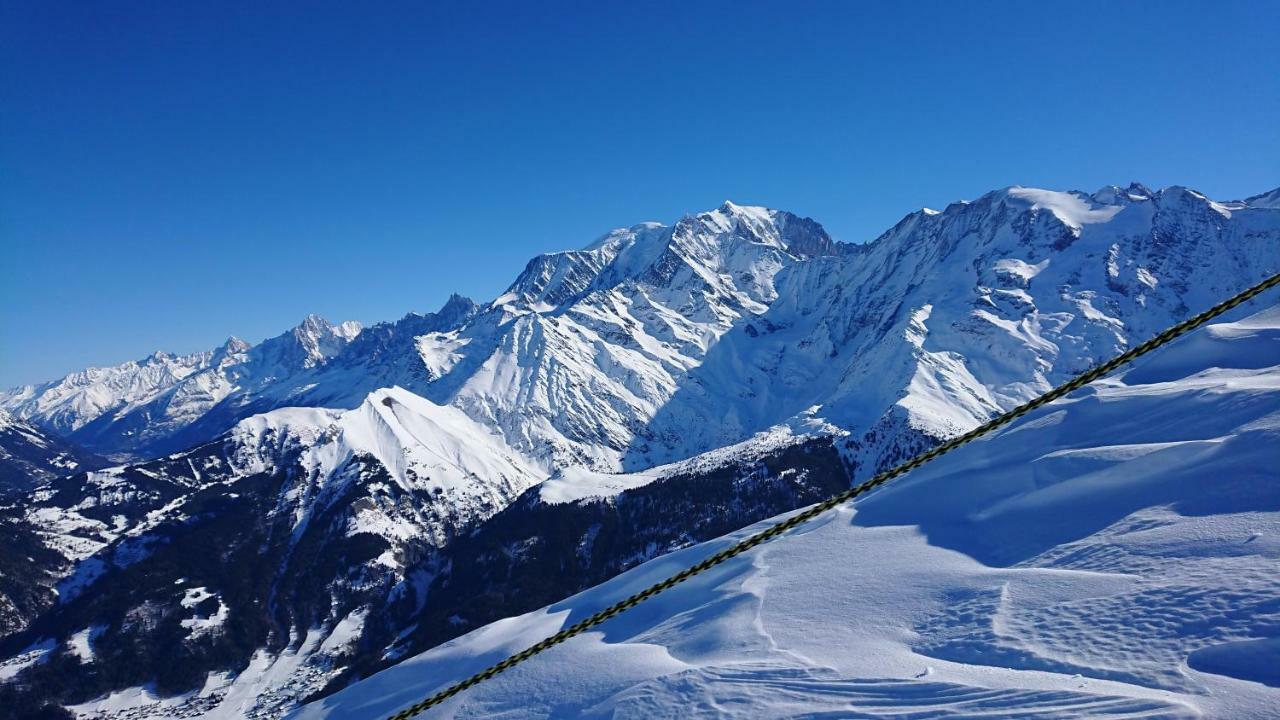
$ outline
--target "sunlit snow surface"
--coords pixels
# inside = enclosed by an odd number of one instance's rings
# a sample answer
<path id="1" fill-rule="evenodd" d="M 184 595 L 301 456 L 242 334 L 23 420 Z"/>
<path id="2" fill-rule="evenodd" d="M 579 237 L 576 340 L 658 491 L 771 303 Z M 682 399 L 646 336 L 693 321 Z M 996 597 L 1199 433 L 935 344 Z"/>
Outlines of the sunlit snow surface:
<path id="1" fill-rule="evenodd" d="M 1280 306 L 1238 322 L 1218 324 L 1179 342 L 1120 377 L 1100 382 L 871 496 L 720 566 L 447 702 L 430 717 L 1188 717 L 1273 718 L 1280 699 L 1275 669 L 1280 662 Z M 551 607 L 484 627 L 297 711 L 295 718 L 375 718 L 388 715 L 758 530 L 762 525 L 663 557 Z"/>

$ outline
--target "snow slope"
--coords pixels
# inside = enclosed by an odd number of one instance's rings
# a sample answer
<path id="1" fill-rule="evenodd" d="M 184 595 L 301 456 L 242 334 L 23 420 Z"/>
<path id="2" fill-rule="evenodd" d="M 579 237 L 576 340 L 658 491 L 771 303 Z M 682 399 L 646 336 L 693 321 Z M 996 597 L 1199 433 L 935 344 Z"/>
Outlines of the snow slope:
<path id="1" fill-rule="evenodd" d="M 802 440 L 826 437 L 839 438 L 845 434 L 840 429 L 811 417 L 797 417 L 794 422 L 777 426 L 756 434 L 747 440 L 703 453 L 688 459 L 632 473 L 607 473 L 580 466 L 572 466 L 559 469 L 538 487 L 539 501 L 552 504 L 571 503 L 585 500 L 613 498 L 626 491 L 644 486 L 657 481 L 728 465 L 750 467 L 761 458 Z"/>
<path id="2" fill-rule="evenodd" d="M 1247 318 L 1202 329 L 1118 377 L 1101 381 L 868 497 L 703 574 L 601 626 L 450 700 L 430 717 L 916 717 L 1273 717 L 1280 695 L 1273 668 L 1280 664 L 1280 491 L 1276 450 L 1280 445 L 1280 305 Z M 544 637 L 761 528 L 764 524 L 660 558 L 548 608 L 491 624 L 299 710 L 296 720 L 381 718 Z"/>
<path id="3" fill-rule="evenodd" d="M 282 496 L 282 507 L 289 507 L 299 526 L 334 502 L 351 502 L 352 485 L 361 484 L 371 500 L 351 521 L 350 534 L 369 532 L 392 539 L 426 538 L 443 544 L 453 532 L 499 510 L 526 489 L 542 481 L 546 474 L 506 446 L 502 439 L 455 408 L 435 404 L 399 387 L 373 391 L 357 409 L 344 411 L 310 408 L 286 408 L 248 418 L 237 425 L 228 436 L 241 475 L 270 471 L 285 458 L 303 470 Z M 383 471 L 392 486 L 368 482 L 368 468 Z M 414 496 L 412 503 L 388 502 L 389 497 Z"/>

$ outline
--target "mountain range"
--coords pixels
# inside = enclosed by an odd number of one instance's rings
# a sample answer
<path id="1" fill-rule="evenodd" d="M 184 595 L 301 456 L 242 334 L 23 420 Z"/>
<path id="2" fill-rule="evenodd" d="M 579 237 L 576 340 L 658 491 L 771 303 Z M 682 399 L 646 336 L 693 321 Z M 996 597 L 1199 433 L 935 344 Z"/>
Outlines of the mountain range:
<path id="1" fill-rule="evenodd" d="M 836 510 L 663 593 L 587 633 L 456 695 L 423 717 L 756 717 L 1273 718 L 1280 694 L 1280 577 L 1273 571 L 1280 552 L 1280 498 L 1275 460 L 1280 430 L 1280 303 L 1272 296 L 1267 309 L 1238 321 L 1214 324 L 1107 379 L 1044 408 L 981 442 L 975 442 L 854 504 Z M 387 717 L 763 529 L 780 516 L 641 565 L 581 594 L 475 630 L 298 710 L 292 720 Z"/>
<path id="2" fill-rule="evenodd" d="M 1181 186 L 1154 191 L 1137 184 L 1085 193 L 1010 187 L 938 210 L 921 209 L 866 245 L 835 242 L 817 222 L 787 212 L 729 204 L 667 224 L 646 223 L 612 231 L 581 249 L 536 256 L 501 296 L 483 305 L 454 295 L 439 311 L 366 327 L 314 318 L 255 346 L 233 338 L 214 350 L 181 357 L 162 353 L 111 368 L 91 369 L 0 394 L 7 424 L 51 450 L 39 458 L 5 438 L 4 466 L 30 468 L 11 487 L 5 522 L 26 547 L 41 548 L 39 572 L 0 590 L 23 600 L 0 647 L 0 700 L 22 708 L 52 701 L 121 717 L 186 713 L 222 717 L 269 717 L 495 620 L 534 610 L 664 555 L 824 497 L 873 472 L 972 427 L 1280 269 L 1280 191 L 1223 203 Z"/>

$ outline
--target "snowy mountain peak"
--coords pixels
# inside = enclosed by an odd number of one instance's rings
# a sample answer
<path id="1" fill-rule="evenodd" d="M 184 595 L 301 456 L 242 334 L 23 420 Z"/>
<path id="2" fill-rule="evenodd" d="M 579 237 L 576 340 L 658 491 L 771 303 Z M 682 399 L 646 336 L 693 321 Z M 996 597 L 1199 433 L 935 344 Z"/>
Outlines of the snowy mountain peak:
<path id="1" fill-rule="evenodd" d="M 446 322 L 466 320 L 478 310 L 478 305 L 470 298 L 453 292 L 436 314 L 447 319 Z"/>
<path id="2" fill-rule="evenodd" d="M 331 336 L 335 338 L 348 341 L 358 334 L 362 328 L 361 324 L 356 321 L 345 321 L 339 324 L 335 324 L 314 313 L 309 315 L 293 330 L 296 336 L 314 341 L 320 341 Z"/>
<path id="3" fill-rule="evenodd" d="M 1140 183 L 1133 182 L 1126 188 L 1122 188 L 1116 185 L 1108 185 L 1096 191 L 1090 196 L 1093 201 L 1102 204 L 1111 205 L 1150 200 L 1154 197 L 1154 193 Z"/>
<path id="4" fill-rule="evenodd" d="M 773 221 L 776 211 L 757 206 L 740 206 L 726 200 L 718 209 L 683 217 L 677 224 L 677 228 L 684 226 L 692 226 L 695 232 L 704 232 L 718 235 L 731 232 L 739 228 L 743 231 L 730 236 L 743 240 L 773 244 L 779 243 Z"/>
<path id="5" fill-rule="evenodd" d="M 376 494 L 380 482 L 390 482 L 398 492 L 419 498 L 408 505 L 369 510 L 380 517 L 377 524 L 406 523 L 405 532 L 421 532 L 440 543 L 454 530 L 498 510 L 521 492 L 545 478 L 545 474 L 518 455 L 490 430 L 454 407 L 438 405 L 397 386 L 373 391 L 355 410 L 339 411 L 315 408 L 284 408 L 241 420 L 229 434 L 231 453 L 246 472 L 261 472 L 291 461 L 304 470 L 297 477 L 299 498 L 310 498 L 298 510 L 299 521 L 324 509 L 313 505 L 338 502 L 358 485 Z"/>
<path id="6" fill-rule="evenodd" d="M 284 360 L 288 363 L 301 362 L 302 367 L 312 367 L 336 355 L 359 334 L 362 328 L 358 322 L 348 321 L 336 325 L 315 314 L 309 314 L 301 323 L 284 336 L 277 338 L 279 349 L 287 356 L 292 356 Z M 290 336 L 297 349 L 295 350 L 283 339 Z M 301 358 L 296 357 L 297 350 L 301 352 Z"/>
<path id="7" fill-rule="evenodd" d="M 785 211 L 778 211 L 775 216 L 775 221 L 778 225 L 788 252 L 796 257 L 805 259 L 828 256 L 835 256 L 850 252 L 856 252 L 859 246 L 842 244 L 834 240 L 820 224 L 811 218 L 799 216 Z"/>
<path id="8" fill-rule="evenodd" d="M 1099 202 L 1090 197 L 1078 192 L 1061 192 L 1019 187 L 1013 187 L 1005 191 L 1007 198 L 1024 203 L 1033 211 L 1047 210 L 1065 224 L 1078 232 L 1084 225 L 1108 222 L 1122 208 L 1118 205 Z"/>
<path id="9" fill-rule="evenodd" d="M 1249 197 L 1243 202 L 1251 208 L 1280 209 L 1280 187 L 1278 187 L 1268 192 Z"/>
<path id="10" fill-rule="evenodd" d="M 706 215 L 715 214 L 733 221 L 744 221 L 762 224 L 772 224 L 774 216 L 780 211 L 761 206 L 740 205 L 726 199 L 716 210 L 698 215 Z"/>
<path id="11" fill-rule="evenodd" d="M 217 352 L 223 356 L 246 352 L 251 346 L 249 343 L 234 335 L 228 337 L 226 341 L 218 348 Z"/>
<path id="12" fill-rule="evenodd" d="M 685 216 L 669 227 L 656 223 L 644 223 L 610 231 L 581 250 L 547 253 L 533 258 L 513 284 L 493 303 L 493 307 L 507 307 L 518 312 L 523 308 L 541 311 L 565 307 L 593 292 L 636 283 L 681 293 L 696 292 L 701 285 L 734 304 L 757 308 L 771 296 L 771 277 L 779 268 L 795 259 L 838 252 L 838 246 L 815 221 L 763 207 L 737 205 L 727 201 L 718 209 Z"/>

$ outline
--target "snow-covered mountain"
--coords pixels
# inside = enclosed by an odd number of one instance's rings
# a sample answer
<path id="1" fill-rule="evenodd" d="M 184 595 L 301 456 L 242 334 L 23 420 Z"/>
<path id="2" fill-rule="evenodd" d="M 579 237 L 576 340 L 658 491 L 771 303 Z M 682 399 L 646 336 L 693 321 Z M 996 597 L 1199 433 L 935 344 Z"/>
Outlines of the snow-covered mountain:
<path id="1" fill-rule="evenodd" d="M 456 332 L 433 334 L 419 341 L 423 359 L 435 380 L 422 391 L 436 402 L 452 404 L 498 429 L 514 447 L 553 466 L 584 465 L 603 470 L 617 470 L 624 453 L 721 336 L 746 319 L 764 312 L 777 296 L 773 278 L 782 270 L 816 257 L 844 251 L 815 222 L 783 212 L 726 203 L 716 210 L 686 217 L 670 226 L 649 223 L 611 232 L 581 251 L 548 254 L 532 260 L 517 280 L 478 317 Z M 710 447 L 685 447 L 668 459 L 692 456 Z"/>
<path id="2" fill-rule="evenodd" d="M 600 471 L 637 470 L 706 452 L 810 413 L 853 433 L 851 445 L 868 468 L 883 461 L 882 452 L 907 452 L 969 427 L 1144 339 L 1160 328 L 1280 268 L 1280 218 L 1267 201 L 1218 203 L 1183 187 L 1153 192 L 1137 185 L 1086 194 L 1010 188 L 938 211 L 919 210 L 869 245 L 836 245 L 817 224 L 786 213 L 731 205 L 682 219 L 670 227 L 646 224 L 612 232 L 583 250 L 538 257 L 504 294 L 458 331 L 425 335 L 418 344 L 432 382 L 414 390 L 440 404 L 452 404 L 499 431 L 512 447 L 553 467 L 584 465 Z"/>
<path id="3" fill-rule="evenodd" d="M 29 696 L 85 700 L 133 684 L 149 684 L 160 693 L 179 693 L 211 676 L 237 674 L 261 658 L 301 655 L 294 675 L 282 664 L 256 692 L 294 702 L 346 666 L 337 660 L 352 655 L 366 616 L 404 594 L 413 605 L 440 549 L 458 532 L 496 513 L 545 477 L 489 430 L 450 406 L 439 406 L 397 387 L 376 391 L 355 409 L 284 408 L 246 419 L 215 441 L 152 461 L 68 476 L 43 484 L 25 503 L 24 525 L 71 566 L 56 586 L 56 603 L 5 643 L 0 678 L 21 672 Z M 33 593 L 43 575 L 14 590 Z M 61 664 L 68 651 L 77 659 L 67 668 Z M 91 639 L 76 639 L 88 627 Z"/>
<path id="4" fill-rule="evenodd" d="M 327 523 L 342 518 L 340 526 L 313 528 L 318 532 L 344 538 L 367 536 L 392 545 L 391 552 L 366 559 L 393 569 L 402 567 L 406 547 L 438 547 L 462 529 L 488 517 L 546 477 L 493 434 L 452 407 L 438 406 L 397 387 L 374 392 L 358 407 L 348 411 L 314 408 L 285 408 L 248 418 L 217 440 L 158 460 L 66 476 L 43 484 L 22 503 L 26 515 L 70 561 L 83 561 L 61 592 L 64 601 L 74 598 L 107 572 L 136 564 L 156 533 L 175 523 L 189 526 L 203 510 L 192 510 L 218 496 L 220 502 L 240 499 L 239 485 L 250 485 L 257 502 L 266 504 L 263 519 L 287 530 L 287 545 L 297 544 L 322 517 Z"/>
<path id="5" fill-rule="evenodd" d="M 1178 186 L 1157 192 L 1135 185 L 1087 194 L 1012 187 L 938 211 L 921 209 L 866 246 L 837 244 L 815 222 L 779 211 L 733 205 L 683 218 L 670 226 L 648 223 L 610 232 L 584 249 L 535 257 L 505 293 L 481 309 L 457 297 L 439 312 L 357 332 L 312 318 L 291 332 L 250 349 L 232 341 L 218 351 L 182 358 L 160 356 L 108 370 L 85 371 L 44 386 L 19 388 L 0 397 L 0 406 L 101 452 L 155 454 L 208 441 L 250 414 L 288 405 L 354 408 L 379 387 L 401 386 L 434 402 L 459 408 L 546 469 L 578 464 L 606 471 L 646 469 L 740 440 L 820 406 L 821 417 L 862 437 L 918 431 L 934 438 L 962 430 L 1145 337 L 1158 329 L 1280 267 L 1280 221 L 1270 194 L 1223 204 Z"/>
<path id="6" fill-rule="evenodd" d="M 0 503 L 30 490 L 40 483 L 80 470 L 95 469 L 106 465 L 107 461 L 49 432 L 14 417 L 5 411 L 0 409 Z"/>
<path id="7" fill-rule="evenodd" d="M 299 406 L 356 407 L 372 390 L 412 382 L 420 371 L 413 348 L 414 338 L 427 332 L 455 327 L 468 319 L 476 308 L 471 301 L 454 295 L 438 313 L 410 314 L 398 321 L 363 329 L 354 321 L 335 325 L 313 314 L 287 332 L 253 346 L 233 337 L 215 350 L 183 356 L 156 353 L 144 359 L 109 368 L 91 368 L 42 385 L 18 387 L 0 395 L 0 407 L 106 455 L 153 457 L 211 440 L 243 418 L 278 407 Z"/>
<path id="8" fill-rule="evenodd" d="M 1280 431 L 1280 304 L 1241 321 L 1209 326 L 1128 371 L 1044 408 L 991 438 L 970 445 L 897 483 L 707 572 L 584 635 L 472 688 L 431 712 L 431 717 L 1178 717 L 1267 718 L 1280 706 L 1280 577 L 1273 571 L 1280 554 L 1280 474 L 1275 463 Z M 298 711 L 295 720 L 383 718 L 763 528 L 763 524 L 662 557 L 577 596 L 476 630 Z"/>
<path id="9" fill-rule="evenodd" d="M 859 433 L 911 428 L 937 438 L 970 429 L 995 412 L 1011 408 L 1083 370 L 1280 268 L 1276 210 L 1242 203 L 1217 203 L 1182 187 L 1153 192 L 1136 185 L 1128 189 L 1106 188 L 1091 195 L 1012 187 L 937 211 L 927 209 L 911 214 L 874 242 L 839 257 L 817 259 L 780 274 L 775 283 L 779 297 L 768 310 L 726 334 L 647 425 L 648 443 L 632 445 L 626 460 L 637 466 L 681 452 L 680 444 L 702 447 L 724 444 L 818 405 L 827 421 Z"/>
<path id="10" fill-rule="evenodd" d="M 48 553 L 28 593 L 43 594 L 55 582 L 58 602 L 0 646 L 0 674 L 20 678 L 0 691 L 76 704 L 151 707 L 140 716 L 214 708 L 230 716 L 271 716 L 329 685 L 328 690 L 493 620 L 554 601 L 654 558 L 814 500 L 985 419 L 1280 268 L 1280 213 L 1272 194 L 1221 204 L 1181 187 L 1154 192 L 1136 185 L 1089 194 L 1010 188 L 938 211 L 921 210 L 866 246 L 835 243 L 816 222 L 785 212 L 730 204 L 665 225 L 647 223 L 613 231 L 581 250 L 539 255 L 496 300 L 481 307 L 456 295 L 438 312 L 360 329 L 310 318 L 296 329 L 253 347 L 234 340 L 215 351 L 181 358 L 166 355 L 5 393 L 0 404 L 35 427 L 56 428 L 103 453 L 153 458 L 43 481 L 24 501 L 18 521 Z"/>
<path id="11" fill-rule="evenodd" d="M 275 717 L 313 693 L 345 682 L 477 626 L 590 586 L 649 559 L 778 511 L 815 501 L 847 486 L 848 476 L 834 442 L 839 432 L 815 422 L 762 435 L 744 443 L 633 476 L 576 471 L 546 483 L 487 430 L 449 406 L 438 406 L 398 388 L 376 392 L 355 411 L 287 408 L 247 419 L 218 441 L 157 460 L 64 478 L 42 487 L 28 506 L 29 524 L 45 528 L 41 536 L 75 565 L 56 587 L 58 603 L 0 645 L 0 679 L 16 675 L 18 699 L 8 698 L 0 681 L 0 702 L 31 701 L 89 705 L 122 717 L 216 716 Z"/>
<path id="12" fill-rule="evenodd" d="M 0 510 L 0 585 L 0 639 L 22 630 L 36 617 L 56 602 L 57 596 L 55 588 L 60 579 L 70 570 L 70 564 L 65 557 L 47 542 L 37 527 L 23 518 L 21 514 L 4 508 Z M 4 678 L 3 665 L 0 663 L 0 681 Z"/>
<path id="13" fill-rule="evenodd" d="M 684 218 L 669 228 L 652 222 L 614 231 L 581 250 L 536 257 L 503 295 L 482 310 L 456 296 L 439 312 L 357 332 L 351 325 L 333 326 L 317 318 L 253 348 L 233 339 L 216 351 L 178 358 L 162 354 L 107 370 L 88 370 L 45 385 L 16 388 L 0 397 L 0 405 L 102 452 L 150 456 L 207 441 L 250 414 L 284 406 L 356 407 L 371 390 L 402 386 L 441 404 L 452 404 L 500 431 L 515 448 L 539 459 L 616 467 L 620 454 L 716 339 L 744 317 L 763 312 L 776 296 L 772 278 L 782 268 L 814 256 L 841 251 L 815 222 L 788 213 L 726 204 L 718 210 Z"/>
<path id="14" fill-rule="evenodd" d="M 32 619 L 56 601 L 55 585 L 72 567 L 71 559 L 52 545 L 43 532 L 39 523 L 28 518 L 30 492 L 67 474 L 100 468 L 108 464 L 105 460 L 29 423 L 19 420 L 0 409 L 0 638 L 22 629 Z"/>

